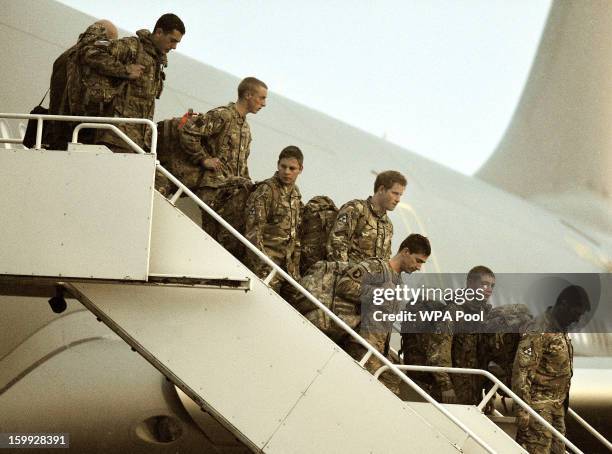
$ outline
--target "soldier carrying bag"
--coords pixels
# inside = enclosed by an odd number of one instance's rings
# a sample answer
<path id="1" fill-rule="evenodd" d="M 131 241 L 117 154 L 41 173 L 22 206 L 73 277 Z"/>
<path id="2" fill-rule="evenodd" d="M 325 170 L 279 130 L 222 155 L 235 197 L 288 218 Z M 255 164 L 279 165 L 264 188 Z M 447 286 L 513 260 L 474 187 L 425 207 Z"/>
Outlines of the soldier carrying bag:
<path id="1" fill-rule="evenodd" d="M 357 307 L 354 303 L 346 301 L 338 297 L 335 292 L 336 286 L 339 279 L 349 266 L 347 262 L 327 262 L 323 260 L 316 263 L 309 269 L 307 274 L 301 280 L 301 285 L 323 304 L 344 321 L 352 328 L 356 328 L 360 321 L 360 315 Z M 314 306 L 307 298 L 300 294 L 292 304 L 295 308 L 318 328 L 333 340 L 337 341 L 346 334 L 324 311 Z"/>

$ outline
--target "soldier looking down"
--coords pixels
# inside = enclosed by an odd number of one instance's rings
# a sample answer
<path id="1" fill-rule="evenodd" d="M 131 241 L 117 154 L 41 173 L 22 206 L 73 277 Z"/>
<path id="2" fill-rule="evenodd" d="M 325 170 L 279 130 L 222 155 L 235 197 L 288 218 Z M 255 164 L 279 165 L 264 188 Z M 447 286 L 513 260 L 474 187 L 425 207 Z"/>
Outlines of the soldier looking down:
<path id="1" fill-rule="evenodd" d="M 581 286 L 572 285 L 567 287 L 559 294 L 553 307 L 549 307 L 546 312 L 529 323 L 519 342 L 514 363 L 512 378 L 512 390 L 548 422 L 561 433 L 565 435 L 565 416 L 569 403 L 570 382 L 573 372 L 573 348 L 566 330 L 591 308 L 588 295 Z M 531 454 L 561 454 L 565 452 L 564 444 L 525 411 L 520 408 L 517 413 L 518 430 L 516 441 Z"/>
<path id="2" fill-rule="evenodd" d="M 303 154 L 297 146 L 288 146 L 282 150 L 278 158 L 277 171 L 274 176 L 258 184 L 248 200 L 246 206 L 246 218 L 245 237 L 295 279 L 299 278 L 300 247 L 298 231 L 302 208 L 301 195 L 296 184 L 297 179 L 303 169 Z M 260 277 L 264 277 L 272 270 L 252 253 L 247 253 L 247 265 Z M 286 293 L 287 289 L 281 289 L 285 281 L 276 274 L 269 285 L 279 293 Z"/>
<path id="3" fill-rule="evenodd" d="M 365 200 L 353 200 L 344 204 L 340 209 L 330 233 L 327 244 L 327 260 L 346 262 L 357 264 L 366 259 L 376 257 L 388 260 L 391 255 L 391 241 L 393 233 L 393 226 L 386 213 L 393 210 L 399 202 L 407 183 L 405 177 L 397 171 L 384 171 L 377 176 L 374 186 L 374 195 L 369 197 Z"/>
<path id="4" fill-rule="evenodd" d="M 161 96 L 165 75 L 163 70 L 167 65 L 167 53 L 176 48 L 185 32 L 184 23 L 175 14 L 164 14 L 157 21 L 152 32 L 144 29 L 136 32 L 137 36 L 123 38 L 109 44 L 101 41 L 95 43 L 84 50 L 81 57 L 83 62 L 101 78 L 111 78 L 116 82 L 124 82 L 103 116 L 153 119 L 156 99 Z M 120 124 L 116 126 L 142 148 L 148 148 L 150 144 L 150 136 L 145 125 L 135 124 Z M 132 152 L 128 145 L 114 133 L 107 130 L 101 130 L 96 141 L 106 145 L 116 152 Z"/>
<path id="5" fill-rule="evenodd" d="M 455 322 L 452 346 L 452 361 L 454 367 L 465 368 L 478 368 L 482 366 L 478 354 L 478 343 L 481 335 L 477 332 L 467 332 L 468 325 L 462 324 L 459 328 Z M 484 300 L 480 301 L 476 299 L 468 301 L 461 305 L 452 303 L 455 308 L 467 313 L 478 313 L 482 310 L 486 314 L 492 307 L 488 302 L 495 286 L 495 276 L 492 270 L 483 265 L 472 268 L 468 273 L 465 287 L 477 290 L 482 289 Z M 482 397 L 481 393 L 484 383 L 481 376 L 475 375 L 453 374 L 452 379 L 457 397 L 457 403 L 468 405 L 477 405 Z M 481 325 L 477 331 L 482 331 L 485 325 Z"/>
<path id="6" fill-rule="evenodd" d="M 233 184 L 241 179 L 250 182 L 250 177 L 247 163 L 250 152 L 251 134 L 249 125 L 246 119 L 247 113 L 255 114 L 266 106 L 267 88 L 265 83 L 253 77 L 247 77 L 241 81 L 238 87 L 238 98 L 236 102 L 210 110 L 202 118 L 201 132 L 203 149 L 199 164 L 203 167 L 204 175 L 197 194 L 206 204 L 211 205 L 225 184 Z M 218 239 L 218 224 L 202 210 L 202 226 L 213 238 Z"/>
<path id="7" fill-rule="evenodd" d="M 338 296 L 354 304 L 357 312 L 360 313 L 361 303 L 372 304 L 372 300 L 367 301 L 369 294 L 373 289 L 394 288 L 401 283 L 400 276 L 402 272 L 410 273 L 419 271 L 431 253 L 431 248 L 428 238 L 418 234 L 411 234 L 402 242 L 396 255 L 389 259 L 369 258 L 349 268 L 337 283 L 336 292 Z M 389 342 L 392 327 L 391 323 L 381 324 L 371 324 L 364 319 L 364 312 L 362 316 L 361 323 L 356 330 L 362 337 L 381 353 L 388 357 Z M 352 357 L 358 361 L 367 353 L 366 348 L 349 337 L 344 343 L 344 348 Z M 400 388 L 400 378 L 391 371 L 387 371 L 381 375 L 381 381 L 393 392 L 399 396 Z M 367 362 L 365 368 L 373 374 L 383 365 L 381 361 L 372 356 Z M 379 307 L 392 312 L 396 311 L 396 301 L 390 301 Z"/>

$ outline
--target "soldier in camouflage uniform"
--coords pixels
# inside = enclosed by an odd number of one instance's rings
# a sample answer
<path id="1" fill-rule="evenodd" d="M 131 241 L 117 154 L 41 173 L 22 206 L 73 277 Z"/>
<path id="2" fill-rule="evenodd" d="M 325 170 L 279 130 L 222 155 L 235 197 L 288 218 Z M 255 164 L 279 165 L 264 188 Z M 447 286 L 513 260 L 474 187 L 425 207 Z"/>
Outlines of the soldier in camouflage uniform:
<path id="1" fill-rule="evenodd" d="M 361 311 L 361 304 L 372 307 L 372 289 L 394 288 L 401 283 L 400 272 L 412 273 L 419 270 L 431 253 L 431 247 L 428 239 L 418 234 L 411 234 L 402 242 L 396 255 L 390 259 L 370 258 L 350 267 L 339 280 L 336 289 L 337 295 L 345 300 L 353 303 L 357 313 L 362 313 L 361 324 L 356 329 L 359 334 L 377 350 L 388 358 L 389 341 L 392 327 L 392 323 L 374 323 L 370 320 L 372 314 Z M 367 352 L 364 347 L 349 336 L 343 343 L 346 351 L 359 362 Z M 393 392 L 399 396 L 401 379 L 390 370 L 381 375 L 381 381 Z M 373 374 L 383 365 L 381 361 L 372 356 L 366 363 L 365 368 Z M 397 303 L 393 301 L 376 306 L 376 310 L 383 310 L 388 313 L 397 311 Z"/>
<path id="2" fill-rule="evenodd" d="M 395 171 L 387 171 L 379 174 L 376 179 L 374 186 L 374 195 L 365 200 L 352 200 L 343 205 L 340 209 L 330 233 L 327 244 L 327 260 L 334 261 L 348 262 L 355 264 L 372 257 L 377 257 L 387 260 L 391 257 L 391 243 L 393 231 L 393 226 L 386 213 L 393 210 L 399 202 L 407 183 L 403 175 Z"/>
<path id="3" fill-rule="evenodd" d="M 417 332 L 410 332 L 409 327 L 414 323 L 406 322 L 402 328 L 401 345 L 401 352 L 403 356 L 403 363 L 407 365 L 420 365 L 442 367 L 452 367 L 452 358 L 451 354 L 452 344 L 452 322 L 432 322 L 419 323 Z M 450 373 L 442 372 L 433 373 L 421 372 L 408 372 L 409 377 L 435 399 L 444 403 L 456 403 L 457 399 Z M 446 305 L 437 301 L 427 301 L 421 303 L 417 303 L 410 309 L 414 312 L 425 311 L 443 311 L 452 310 Z M 413 398 L 419 399 L 413 390 L 407 390 L 406 395 L 410 396 L 409 401 Z"/>
<path id="4" fill-rule="evenodd" d="M 584 313 L 590 310 L 590 302 L 587 294 L 582 287 L 573 285 L 567 287 L 560 293 L 554 306 L 529 323 L 518 345 L 513 369 L 512 382 L 512 390 L 561 433 L 565 434 L 565 417 L 566 409 L 569 404 L 569 391 L 572 374 L 573 350 L 567 331 L 570 325 L 578 321 Z M 521 409 L 517 413 L 518 431 L 516 441 L 531 454 L 561 454 L 565 452 L 564 444 L 554 436 L 525 411 Z"/>
<path id="5" fill-rule="evenodd" d="M 204 115 L 196 113 L 190 108 L 183 116 L 165 120 L 158 123 L 158 159 L 163 166 L 175 176 L 192 191 L 197 191 L 202 185 L 206 169 L 215 170 L 217 161 L 209 156 L 202 143 L 205 131 Z M 158 174 L 156 178 L 156 189 L 164 195 L 168 195 L 175 189 L 168 179 Z"/>
<path id="6" fill-rule="evenodd" d="M 175 14 L 165 14 L 156 21 L 153 33 L 147 30 L 139 30 L 136 37 L 126 37 L 111 43 L 97 42 L 82 51 L 81 59 L 96 75 L 92 78 L 113 78 L 113 84 L 118 83 L 122 87 L 108 107 L 103 116 L 153 119 L 156 99 L 161 96 L 165 75 L 163 70 L 167 65 L 167 53 L 178 45 L 186 31 L 183 23 Z M 135 124 L 121 124 L 116 126 L 144 150 L 150 148 L 150 133 L 147 126 Z M 132 152 L 128 145 L 110 130 L 100 130 L 96 142 L 106 145 L 115 152 Z"/>
<path id="7" fill-rule="evenodd" d="M 282 150 L 278 158 L 277 171 L 273 177 L 259 183 L 249 198 L 246 205 L 246 218 L 245 237 L 272 260 L 296 279 L 299 279 L 300 247 L 298 231 L 302 207 L 301 195 L 295 183 L 303 168 L 303 154 L 297 146 L 288 146 Z M 247 253 L 247 264 L 259 277 L 263 278 L 268 275 L 271 270 L 269 266 L 265 265 L 255 254 Z M 269 284 L 279 294 L 284 281 L 277 273 Z"/>
<path id="8" fill-rule="evenodd" d="M 250 177 L 247 163 L 250 151 L 251 136 L 249 124 L 246 119 L 247 113 L 255 114 L 266 105 L 267 87 L 265 83 L 253 77 L 247 77 L 241 81 L 238 87 L 238 100 L 225 106 L 218 107 L 209 111 L 204 115 L 201 135 L 204 151 L 204 159 L 210 160 L 211 166 L 204 172 L 204 176 L 197 194 L 207 205 L 213 205 L 219 191 L 228 183 L 231 178 L 240 178 L 250 181 Z M 224 233 L 225 229 L 219 230 L 218 223 L 202 210 L 202 226 L 205 231 L 223 244 Z"/>
<path id="9" fill-rule="evenodd" d="M 478 355 L 478 344 L 481 335 L 477 332 L 466 332 L 468 327 L 464 324 L 461 328 L 455 324 L 453 330 L 452 359 L 454 367 L 465 368 L 482 368 Z M 466 313 L 478 314 L 483 309 L 486 318 L 491 306 L 488 301 L 493 292 L 495 284 L 495 276 L 491 269 L 484 266 L 477 266 L 469 270 L 466 283 L 467 287 L 475 290 L 482 289 L 485 298 L 482 302 L 477 300 L 467 301 L 461 305 L 455 304 L 455 310 L 460 310 Z M 468 405 L 477 405 L 482 398 L 482 390 L 484 382 L 482 377 L 475 375 L 453 374 L 452 378 L 457 396 L 457 403 Z M 480 326 L 479 332 L 485 326 Z"/>
<path id="10" fill-rule="evenodd" d="M 511 387 L 511 379 L 514 360 L 521 332 L 524 332 L 525 325 L 534 319 L 529 309 L 525 304 L 510 304 L 492 308 L 487 315 L 484 332 L 480 334 L 478 349 L 478 356 L 482 362 L 480 368 L 487 369 L 504 382 L 507 386 Z"/>
<path id="11" fill-rule="evenodd" d="M 99 20 L 90 26 L 80 35 L 76 44 L 61 54 L 54 62 L 50 82 L 50 88 L 49 115 L 83 115 L 80 111 L 73 108 L 77 100 L 75 96 L 70 96 L 71 92 L 77 89 L 81 92 L 82 86 L 80 80 L 77 63 L 79 50 L 98 41 L 110 42 L 117 39 L 117 30 L 114 24 L 107 20 Z M 70 142 L 73 125 L 67 122 L 50 122 L 46 131 L 46 141 L 52 149 L 65 149 L 69 140 Z"/>

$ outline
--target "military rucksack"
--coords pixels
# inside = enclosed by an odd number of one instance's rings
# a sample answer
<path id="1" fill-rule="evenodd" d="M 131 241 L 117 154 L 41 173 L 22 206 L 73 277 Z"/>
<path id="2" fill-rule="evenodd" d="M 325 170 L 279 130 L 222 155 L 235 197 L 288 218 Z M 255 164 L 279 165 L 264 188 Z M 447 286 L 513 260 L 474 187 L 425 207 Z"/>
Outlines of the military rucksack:
<path id="1" fill-rule="evenodd" d="M 80 37 L 77 44 L 69 54 L 66 61 L 66 87 L 67 109 L 71 115 L 100 116 L 114 116 L 113 105 L 120 94 L 125 92 L 128 85 L 128 79 L 105 76 L 82 61 L 82 52 L 85 47 L 99 42 L 111 47 L 111 42 L 104 37 L 93 35 L 84 38 Z"/>
<path id="2" fill-rule="evenodd" d="M 244 235 L 246 221 L 245 210 L 246 202 L 251 194 L 261 183 L 253 183 L 248 179 L 240 177 L 231 177 L 219 188 L 210 204 L 211 208 L 239 232 Z M 221 227 L 217 231 L 217 241 L 236 257 L 242 260 L 245 256 L 245 246 L 225 228 Z"/>
<path id="3" fill-rule="evenodd" d="M 326 245 L 328 236 L 337 215 L 338 209 L 333 201 L 328 196 L 315 196 L 305 205 L 302 218 L 301 239 L 301 249 L 300 270 L 302 274 L 305 274 L 311 266 L 320 261 L 326 259 Z"/>
<path id="4" fill-rule="evenodd" d="M 359 323 L 360 317 L 357 307 L 354 303 L 346 301 L 338 297 L 335 292 L 337 283 L 339 279 L 349 266 L 348 262 L 329 262 L 322 260 L 311 266 L 307 273 L 300 281 L 301 285 L 323 304 L 346 322 L 350 327 L 355 328 Z M 291 303 L 297 310 L 322 331 L 331 338 L 335 340 L 339 339 L 345 335 L 345 331 L 340 328 L 330 317 L 301 294 Z"/>

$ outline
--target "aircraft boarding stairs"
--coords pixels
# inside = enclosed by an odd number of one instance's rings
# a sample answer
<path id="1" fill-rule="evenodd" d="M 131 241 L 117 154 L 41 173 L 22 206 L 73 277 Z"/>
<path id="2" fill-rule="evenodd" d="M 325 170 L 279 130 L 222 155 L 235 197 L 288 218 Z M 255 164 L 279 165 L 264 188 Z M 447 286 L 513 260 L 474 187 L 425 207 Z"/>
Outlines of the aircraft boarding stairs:
<path id="1" fill-rule="evenodd" d="M 510 437 L 475 407 L 421 402 L 402 402 L 216 242 L 174 205 L 179 193 L 170 202 L 154 190 L 155 154 L 113 154 L 100 147 L 71 144 L 69 151 L 26 150 L 17 148 L 0 150 L 0 173 L 5 186 L 1 212 L 16 214 L 4 217 L 0 230 L 4 240 L 0 246 L 2 291 L 52 296 L 60 306 L 63 297 L 75 298 L 172 382 L 210 417 L 200 427 L 214 441 L 216 432 L 228 451 L 245 446 L 255 452 L 278 453 L 398 452 L 473 453 L 487 452 L 506 453 L 524 452 Z"/>

